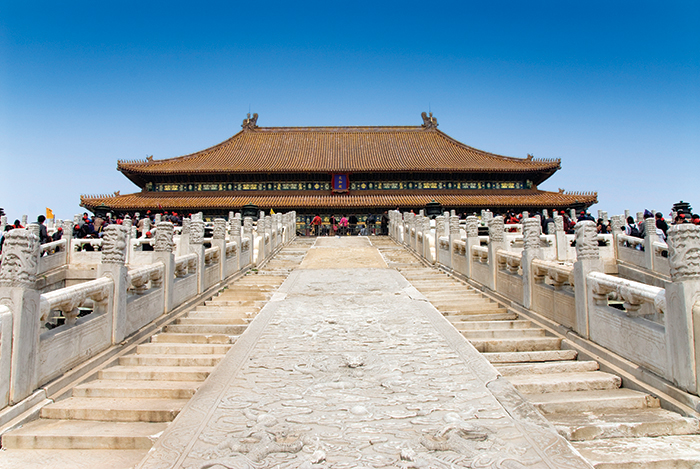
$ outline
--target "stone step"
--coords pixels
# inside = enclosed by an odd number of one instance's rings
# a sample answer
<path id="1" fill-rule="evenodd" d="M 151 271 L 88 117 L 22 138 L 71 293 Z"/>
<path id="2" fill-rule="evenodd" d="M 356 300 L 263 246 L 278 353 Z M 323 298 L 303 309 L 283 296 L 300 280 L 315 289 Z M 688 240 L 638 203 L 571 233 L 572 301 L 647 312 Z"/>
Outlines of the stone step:
<path id="1" fill-rule="evenodd" d="M 459 286 L 456 286 L 452 288 L 448 288 L 428 289 L 420 287 L 416 287 L 419 291 L 429 299 L 449 301 L 453 301 L 463 299 L 471 300 L 474 299 L 484 299 L 484 296 L 480 293 L 475 291 L 473 292 L 467 291 L 463 288 Z"/>
<path id="2" fill-rule="evenodd" d="M 212 354 L 198 355 L 188 354 L 182 355 L 166 354 L 137 354 L 139 353 L 124 356 L 119 358 L 119 364 L 125 366 L 175 366 L 179 367 L 184 366 L 216 366 L 225 355 L 223 354 Z"/>
<path id="3" fill-rule="evenodd" d="M 237 281 L 222 292 L 217 296 L 224 296 L 232 292 L 272 292 L 277 290 L 280 284 L 262 284 L 258 282 L 253 283 L 251 282 L 246 283 Z"/>
<path id="4" fill-rule="evenodd" d="M 495 303 L 472 305 L 464 304 L 460 307 L 454 306 L 447 308 L 434 305 L 444 316 L 469 316 L 479 314 L 483 315 L 488 314 L 504 314 L 509 313 L 507 309 Z M 517 315 L 514 314 L 510 317 L 517 318 Z"/>
<path id="5" fill-rule="evenodd" d="M 544 374 L 522 375 L 512 376 L 508 377 L 508 381 L 512 383 L 519 392 L 529 394 L 559 392 L 616 389 L 621 386 L 621 380 L 618 376 L 603 372 L 597 371 L 577 373 L 560 373 L 549 375 Z"/>
<path id="6" fill-rule="evenodd" d="M 188 354 L 195 355 L 201 355 L 210 354 L 225 355 L 232 345 L 228 344 L 219 344 L 177 343 L 147 343 L 137 345 L 136 354 L 169 354 L 184 355 Z"/>
<path id="7" fill-rule="evenodd" d="M 98 379 L 138 380 L 186 381 L 204 381 L 208 376 L 214 367 L 208 366 L 193 366 L 189 367 L 167 366 L 158 367 L 140 366 L 124 366 L 118 365 L 100 371 L 98 374 Z"/>
<path id="8" fill-rule="evenodd" d="M 120 469 L 135 467 L 148 453 L 148 449 L 127 449 L 121 450 L 115 449 L 111 450 L 107 449 L 76 450 L 72 449 L 3 449 L 0 458 L 0 467 L 4 468 L 41 469 L 91 469 L 95 468 L 104 469 Z"/>
<path id="9" fill-rule="evenodd" d="M 169 333 L 185 333 L 208 334 L 215 334 L 238 335 L 242 334 L 248 326 L 246 325 L 216 325 L 206 324 L 202 325 L 182 324 L 171 324 L 165 327 L 165 331 Z"/>
<path id="10" fill-rule="evenodd" d="M 95 420 L 121 422 L 131 422 L 135 421 L 148 422 L 169 422 L 174 419 L 188 400 L 184 399 L 141 399 L 119 398 L 90 398 L 73 397 L 50 404 L 42 408 L 40 414 L 41 418 L 48 419 Z"/>
<path id="11" fill-rule="evenodd" d="M 485 307 L 500 307 L 497 303 L 485 298 L 475 296 L 473 299 L 466 298 L 459 300 L 429 300 L 436 309 L 450 311 L 454 310 L 459 311 L 478 309 Z"/>
<path id="12" fill-rule="evenodd" d="M 236 338 L 237 337 L 225 334 L 176 333 L 172 333 L 164 332 L 151 337 L 151 343 L 182 343 L 205 344 L 231 344 L 235 342 Z"/>
<path id="13" fill-rule="evenodd" d="M 493 320 L 489 321 L 473 321 L 457 323 L 454 326 L 463 331 L 470 330 L 493 330 L 516 329 L 527 329 L 532 327 L 532 323 L 527 320 Z"/>
<path id="14" fill-rule="evenodd" d="M 511 321 L 517 319 L 518 315 L 512 312 L 508 312 L 505 308 L 493 313 L 470 313 L 448 312 L 441 312 L 446 318 L 456 326 L 460 324 L 467 324 L 473 322 L 486 322 L 507 321 Z"/>
<path id="15" fill-rule="evenodd" d="M 186 317 L 194 319 L 215 318 L 224 318 L 239 319 L 243 321 L 249 321 L 258 314 L 259 310 L 233 311 L 224 308 L 200 307 L 201 309 L 189 312 Z"/>
<path id="16" fill-rule="evenodd" d="M 624 388 L 609 390 L 559 392 L 540 394 L 524 394 L 527 400 L 540 410 L 544 414 L 563 413 L 596 412 L 618 411 L 624 409 L 659 408 L 659 400 L 645 393 Z"/>
<path id="17" fill-rule="evenodd" d="M 439 280 L 437 281 L 420 281 L 422 282 L 411 281 L 411 284 L 420 291 L 425 294 L 437 294 L 446 293 L 479 294 L 477 291 L 469 288 L 457 281 Z"/>
<path id="18" fill-rule="evenodd" d="M 659 408 L 650 408 L 646 409 L 627 409 L 620 411 L 610 411 L 598 413 L 557 413 L 547 415 L 547 419 L 553 424 L 559 433 L 570 441 L 583 441 L 609 438 L 654 437 L 676 435 L 695 435 L 700 433 L 700 421 L 693 418 L 687 418 L 675 413 Z"/>
<path id="19" fill-rule="evenodd" d="M 4 468 L 38 469 L 91 469 L 95 468 L 104 469 L 121 469 L 135 467 L 148 453 L 148 449 L 128 450 L 83 450 L 47 449 L 3 449 L 0 459 L 0 467 Z"/>
<path id="20" fill-rule="evenodd" d="M 483 353 L 482 355 L 495 366 L 498 364 L 509 363 L 534 362 L 546 362 L 564 360 L 575 360 L 578 353 L 574 350 L 545 350 L 543 351 L 502 352 Z"/>
<path id="21" fill-rule="evenodd" d="M 498 352 L 512 352 L 535 351 L 556 350 L 560 349 L 562 339 L 554 337 L 540 337 L 538 338 L 506 339 L 473 339 L 469 341 L 478 351 L 483 353 Z"/>
<path id="22" fill-rule="evenodd" d="M 228 302 L 237 302 L 241 301 L 246 302 L 250 302 L 254 301 L 259 302 L 264 302 L 270 299 L 273 293 L 263 292 L 256 292 L 250 291 L 251 292 L 242 291 L 244 292 L 231 291 L 229 292 L 223 293 L 216 297 L 212 298 L 209 302 L 205 302 L 205 304 Z"/>
<path id="23" fill-rule="evenodd" d="M 213 317 L 190 316 L 177 319 L 177 324 L 208 325 L 206 324 L 221 325 L 246 325 L 249 323 L 244 318 L 236 317 L 223 317 L 214 315 Z"/>
<path id="24" fill-rule="evenodd" d="M 221 300 L 213 299 L 211 300 L 205 301 L 205 306 L 224 307 L 232 306 L 233 307 L 239 306 L 242 307 L 257 307 L 261 308 L 269 300 L 265 299 L 264 301 L 260 300 Z"/>
<path id="25" fill-rule="evenodd" d="M 208 313 L 225 314 L 236 317 L 248 317 L 256 315 L 261 310 L 263 305 L 262 304 L 258 306 L 222 306 L 212 305 L 208 306 L 202 305 L 197 306 L 194 311 L 192 311 L 187 315 L 196 315 L 204 312 Z"/>
<path id="26" fill-rule="evenodd" d="M 141 399 L 145 398 L 170 399 L 187 399 L 191 398 L 203 381 L 171 381 L 135 380 L 99 379 L 82 384 L 73 388 L 73 397 L 103 398 L 136 398 Z"/>
<path id="27" fill-rule="evenodd" d="M 462 330 L 460 331 L 463 336 L 468 339 L 507 339 L 522 338 L 545 337 L 546 331 L 540 328 L 529 328 L 525 329 L 477 330 Z"/>
<path id="28" fill-rule="evenodd" d="M 607 469 L 694 469 L 700 468 L 700 440 L 697 436 L 681 435 L 679 436 L 672 436 L 632 438 L 612 438 L 589 441 L 576 441 L 571 444 L 596 468 Z"/>
<path id="29" fill-rule="evenodd" d="M 596 361 L 562 361 L 531 363 L 509 364 L 495 365 L 496 369 L 504 376 L 511 376 L 537 374 L 562 373 L 573 373 L 593 371 L 597 371 L 600 367 Z"/>
<path id="30" fill-rule="evenodd" d="M 124 450 L 137 449 L 150 449 L 157 436 L 167 427 L 167 423 L 159 422 L 123 422 L 49 419 L 39 419 L 28 423 L 17 429 L 2 435 L 2 444 L 4 449 L 112 449 L 119 448 Z"/>

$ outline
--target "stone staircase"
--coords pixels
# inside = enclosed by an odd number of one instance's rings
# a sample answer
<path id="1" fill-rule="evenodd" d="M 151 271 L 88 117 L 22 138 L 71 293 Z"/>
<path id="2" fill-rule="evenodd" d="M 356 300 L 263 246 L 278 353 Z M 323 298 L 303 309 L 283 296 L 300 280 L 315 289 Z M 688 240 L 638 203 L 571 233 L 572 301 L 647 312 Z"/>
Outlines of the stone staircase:
<path id="1" fill-rule="evenodd" d="M 379 248 L 389 266 L 396 269 L 441 312 L 470 343 L 537 408 L 574 447 L 597 468 L 700 468 L 700 429 L 698 421 L 661 408 L 658 399 L 648 394 L 623 388 L 620 377 L 599 370 L 597 361 L 577 360 L 577 351 L 566 348 L 562 338 L 556 337 L 527 320 L 519 319 L 518 315 L 486 297 L 480 292 L 441 271 L 425 266 L 406 250 L 387 239 L 372 238 L 372 242 Z"/>
<path id="2" fill-rule="evenodd" d="M 139 462 L 159 436 L 204 382 L 238 337 L 295 267 L 299 265 L 310 245 L 309 240 L 299 240 L 282 249 L 259 271 L 250 271 L 221 291 L 218 295 L 164 327 L 162 331 L 136 347 L 135 352 L 121 357 L 97 373 L 96 379 L 73 387 L 71 396 L 43 407 L 39 418 L 2 435 L 3 451 L 0 455 L 0 467 L 43 468 L 128 468 Z"/>

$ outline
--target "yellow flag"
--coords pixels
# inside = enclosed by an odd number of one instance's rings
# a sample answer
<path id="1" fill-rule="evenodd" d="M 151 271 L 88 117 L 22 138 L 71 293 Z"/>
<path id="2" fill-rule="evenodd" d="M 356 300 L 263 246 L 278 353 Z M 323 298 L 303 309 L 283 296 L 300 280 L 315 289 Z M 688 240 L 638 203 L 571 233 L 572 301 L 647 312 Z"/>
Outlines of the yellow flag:
<path id="1" fill-rule="evenodd" d="M 47 207 L 46 210 L 46 218 L 49 219 L 54 219 L 54 215 L 52 210 L 51 209 Z"/>
<path id="2" fill-rule="evenodd" d="M 274 210 L 272 208 L 270 211 L 271 216 L 273 214 L 275 214 Z"/>

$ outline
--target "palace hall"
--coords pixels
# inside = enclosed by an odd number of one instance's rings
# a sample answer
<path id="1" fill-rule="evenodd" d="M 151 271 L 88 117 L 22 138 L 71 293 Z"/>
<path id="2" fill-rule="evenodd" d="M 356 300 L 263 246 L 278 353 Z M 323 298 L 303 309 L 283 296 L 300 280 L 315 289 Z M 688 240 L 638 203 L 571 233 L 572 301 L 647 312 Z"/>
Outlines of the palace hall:
<path id="1" fill-rule="evenodd" d="M 592 192 L 543 191 L 537 187 L 561 168 L 559 159 L 520 158 L 503 156 L 476 149 L 452 138 L 438 129 L 437 119 L 431 114 L 422 113 L 422 125 L 409 126 L 259 127 L 257 113 L 244 119 L 241 131 L 219 144 L 188 155 L 166 159 L 120 160 L 116 168 L 142 189 L 137 193 L 81 196 L 81 206 L 92 211 L 110 212 L 117 214 L 151 211 L 167 211 L 185 214 L 202 212 L 206 218 L 226 217 L 230 211 L 241 211 L 244 206 L 255 206 L 265 212 L 295 210 L 299 216 L 319 213 L 324 215 L 381 213 L 386 210 L 419 211 L 434 201 L 445 209 L 470 214 L 486 208 L 496 212 L 550 209 L 587 208 L 597 202 L 597 194 Z"/>

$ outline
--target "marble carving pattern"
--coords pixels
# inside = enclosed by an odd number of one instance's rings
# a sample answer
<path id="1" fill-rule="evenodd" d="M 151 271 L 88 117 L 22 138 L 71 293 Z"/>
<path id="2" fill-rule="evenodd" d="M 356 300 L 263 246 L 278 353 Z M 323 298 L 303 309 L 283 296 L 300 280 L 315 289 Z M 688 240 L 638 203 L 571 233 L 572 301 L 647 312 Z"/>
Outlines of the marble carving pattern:
<path id="1" fill-rule="evenodd" d="M 391 468 L 590 468 L 546 422 L 455 330 L 425 301 L 410 295 L 407 282 L 396 272 L 384 269 L 294 271 L 280 297 L 266 306 L 216 372 L 156 446 L 140 468 L 181 467 L 195 469 L 216 468 Z"/>

